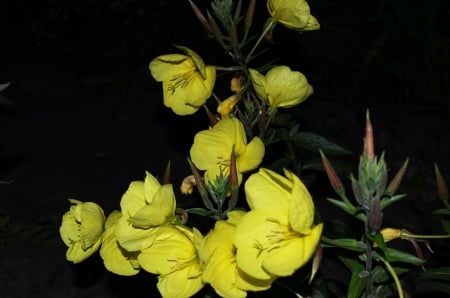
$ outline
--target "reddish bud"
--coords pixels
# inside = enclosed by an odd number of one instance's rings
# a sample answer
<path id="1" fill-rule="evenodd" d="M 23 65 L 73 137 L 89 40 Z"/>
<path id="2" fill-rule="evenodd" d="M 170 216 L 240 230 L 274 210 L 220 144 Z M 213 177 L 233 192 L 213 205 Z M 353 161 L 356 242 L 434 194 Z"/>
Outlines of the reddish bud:
<path id="1" fill-rule="evenodd" d="M 385 192 L 386 195 L 390 196 L 394 195 L 400 184 L 405 173 L 409 160 L 410 159 L 406 159 L 406 160 L 402 166 L 398 171 L 387 188 Z"/>
<path id="2" fill-rule="evenodd" d="M 337 194 L 342 195 L 345 193 L 345 189 L 339 177 L 331 164 L 322 151 L 323 150 L 319 150 L 320 154 L 322 158 L 323 165 L 331 184 L 333 188 Z"/>
<path id="3" fill-rule="evenodd" d="M 374 147 L 373 132 L 373 128 L 370 119 L 369 113 L 367 110 L 366 117 L 366 132 L 364 146 L 364 153 L 367 157 L 370 160 L 374 160 L 375 156 Z"/>
<path id="4" fill-rule="evenodd" d="M 238 177 L 236 163 L 236 157 L 234 149 L 234 144 L 233 147 L 230 160 L 230 179 L 231 193 L 231 197 L 229 201 L 229 210 L 231 210 L 236 206 L 238 197 L 238 188 L 239 190 L 238 183 Z"/>
<path id="5" fill-rule="evenodd" d="M 169 161 L 165 169 L 162 181 L 163 186 L 165 184 L 170 184 L 170 176 L 171 166 L 171 162 Z"/>

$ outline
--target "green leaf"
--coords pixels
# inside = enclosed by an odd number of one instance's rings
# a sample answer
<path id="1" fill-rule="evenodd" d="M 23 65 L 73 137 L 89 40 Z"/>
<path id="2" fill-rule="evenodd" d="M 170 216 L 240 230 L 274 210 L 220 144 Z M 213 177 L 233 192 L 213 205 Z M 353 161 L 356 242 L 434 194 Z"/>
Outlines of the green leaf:
<path id="1" fill-rule="evenodd" d="M 346 149 L 345 149 L 321 136 L 310 132 L 299 132 L 291 137 L 291 141 L 297 146 L 304 149 L 316 152 L 320 149 L 326 154 L 335 155 L 348 155 L 353 153 Z"/>
<path id="2" fill-rule="evenodd" d="M 400 262 L 412 264 L 418 266 L 424 263 L 424 261 L 416 256 L 409 253 L 404 252 L 400 250 L 398 250 L 391 248 L 387 248 L 385 251 L 386 257 L 389 262 Z"/>
<path id="3" fill-rule="evenodd" d="M 357 213 L 358 209 L 353 206 L 348 205 L 343 201 L 335 199 L 329 198 L 327 198 L 328 201 L 333 204 L 340 208 L 351 215 L 355 215 Z"/>
<path id="4" fill-rule="evenodd" d="M 348 288 L 347 298 L 359 298 L 364 289 L 366 285 L 366 278 L 361 277 L 363 272 L 365 269 L 363 265 L 359 262 L 353 259 L 341 257 L 338 258 L 343 262 L 345 266 L 351 270 L 352 274 Z"/>
<path id="5" fill-rule="evenodd" d="M 202 208 L 190 208 L 185 210 L 186 212 L 198 215 L 204 216 L 208 216 L 215 215 L 216 213 L 212 211 Z"/>
<path id="6" fill-rule="evenodd" d="M 438 215 L 450 215 L 450 210 L 448 209 L 437 209 L 439 210 L 435 210 L 433 213 L 433 214 Z"/>
<path id="7" fill-rule="evenodd" d="M 429 269 L 426 271 L 421 272 L 418 278 L 420 280 L 441 280 L 450 282 L 450 267 L 441 267 L 437 268 Z"/>
<path id="8" fill-rule="evenodd" d="M 385 197 L 381 200 L 380 205 L 381 203 L 381 208 L 382 210 L 387 207 L 393 203 L 398 201 L 406 197 L 406 194 L 400 194 L 389 197 Z"/>
<path id="9" fill-rule="evenodd" d="M 344 176 L 348 176 L 353 170 L 352 166 L 347 163 L 341 161 L 328 159 L 337 173 Z M 319 158 L 315 159 L 304 160 L 303 162 L 302 169 L 309 169 L 319 171 L 324 171 L 323 161 Z"/>
<path id="10" fill-rule="evenodd" d="M 358 241 L 354 239 L 348 238 L 332 239 L 323 237 L 323 243 L 327 244 L 327 245 L 339 247 L 354 251 L 361 252 L 365 251 L 366 247 L 366 245 L 364 242 Z"/>

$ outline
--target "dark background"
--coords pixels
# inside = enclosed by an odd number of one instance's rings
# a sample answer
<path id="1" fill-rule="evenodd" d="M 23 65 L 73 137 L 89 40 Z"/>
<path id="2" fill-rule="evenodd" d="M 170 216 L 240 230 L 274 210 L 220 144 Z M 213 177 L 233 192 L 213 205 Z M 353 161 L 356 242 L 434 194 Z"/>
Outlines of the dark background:
<path id="1" fill-rule="evenodd" d="M 175 52 L 174 44 L 185 45 L 197 51 L 208 64 L 227 65 L 228 61 L 213 40 L 208 39 L 186 1 L 102 0 L 51 0 L 45 1 L 1 0 L 0 8 L 0 83 L 11 81 L 11 86 L 0 95 L 10 101 L 0 105 L 0 180 L 12 183 L 0 184 L 0 297 L 124 297 L 128 295 L 126 287 L 154 289 L 154 281 L 146 275 L 128 279 L 113 276 L 105 271 L 97 255 L 80 265 L 72 265 L 64 260 L 65 247 L 57 235 L 60 217 L 70 207 L 67 198 L 98 202 L 107 213 L 119 207 L 120 198 L 130 181 L 143 179 L 145 169 L 160 177 L 169 160 L 172 164 L 172 181 L 176 187 L 189 172 L 186 159 L 194 134 L 208 124 L 203 113 L 182 117 L 176 116 L 162 104 L 161 86 L 149 74 L 148 63 L 158 55 Z M 420 233 L 443 233 L 438 217 L 428 215 L 434 210 L 443 206 L 438 201 L 432 163 L 437 163 L 448 183 L 450 173 L 449 151 L 450 47 L 450 4 L 444 0 L 350 1 L 310 0 L 311 11 L 321 24 L 320 31 L 298 33 L 277 25 L 269 57 L 278 57 L 277 62 L 303 72 L 314 87 L 314 95 L 293 110 L 304 129 L 317 133 L 354 152 L 346 161 L 355 166 L 361 149 L 366 108 L 370 110 L 378 154 L 385 150 L 391 177 L 408 156 L 410 165 L 401 188 L 409 196 L 385 213 L 385 224 Z M 342 213 L 322 201 L 317 202 L 325 218 L 343 217 Z M 262 0 L 253 26 L 256 33 L 268 15 Z M 319 198 L 328 195 L 323 177 L 312 189 Z M 185 206 L 196 205 L 193 199 L 179 196 L 179 204 Z M 209 8 L 209 1 L 198 1 L 201 8 Z M 439 240 L 435 251 L 445 254 Z"/>

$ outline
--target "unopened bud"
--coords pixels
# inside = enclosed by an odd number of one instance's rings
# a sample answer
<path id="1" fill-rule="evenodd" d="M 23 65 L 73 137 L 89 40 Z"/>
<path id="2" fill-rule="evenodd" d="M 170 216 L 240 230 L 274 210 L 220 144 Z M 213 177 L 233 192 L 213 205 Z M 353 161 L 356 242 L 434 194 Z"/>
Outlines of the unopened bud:
<path id="1" fill-rule="evenodd" d="M 196 181 L 194 175 L 190 175 L 184 178 L 180 187 L 180 189 L 181 193 L 186 195 L 191 194 L 192 194 L 194 186 L 196 185 Z"/>

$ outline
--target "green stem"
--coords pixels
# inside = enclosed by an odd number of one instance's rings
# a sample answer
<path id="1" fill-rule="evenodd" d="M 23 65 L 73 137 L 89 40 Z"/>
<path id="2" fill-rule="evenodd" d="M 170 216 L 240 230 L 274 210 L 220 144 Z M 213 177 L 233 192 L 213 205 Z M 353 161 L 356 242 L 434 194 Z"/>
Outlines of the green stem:
<path id="1" fill-rule="evenodd" d="M 395 272 L 395 271 L 388 261 L 384 259 L 384 258 L 377 254 L 376 255 L 384 264 L 394 280 L 397 290 L 399 298 L 404 298 L 403 290 L 401 284 L 397 275 Z"/>
<path id="2" fill-rule="evenodd" d="M 245 64 L 247 64 L 248 63 L 256 49 L 259 45 L 262 40 L 267 33 L 274 28 L 277 23 L 275 20 L 271 19 L 270 18 L 269 22 L 261 34 L 251 50 L 247 56 L 246 55 Z"/>

